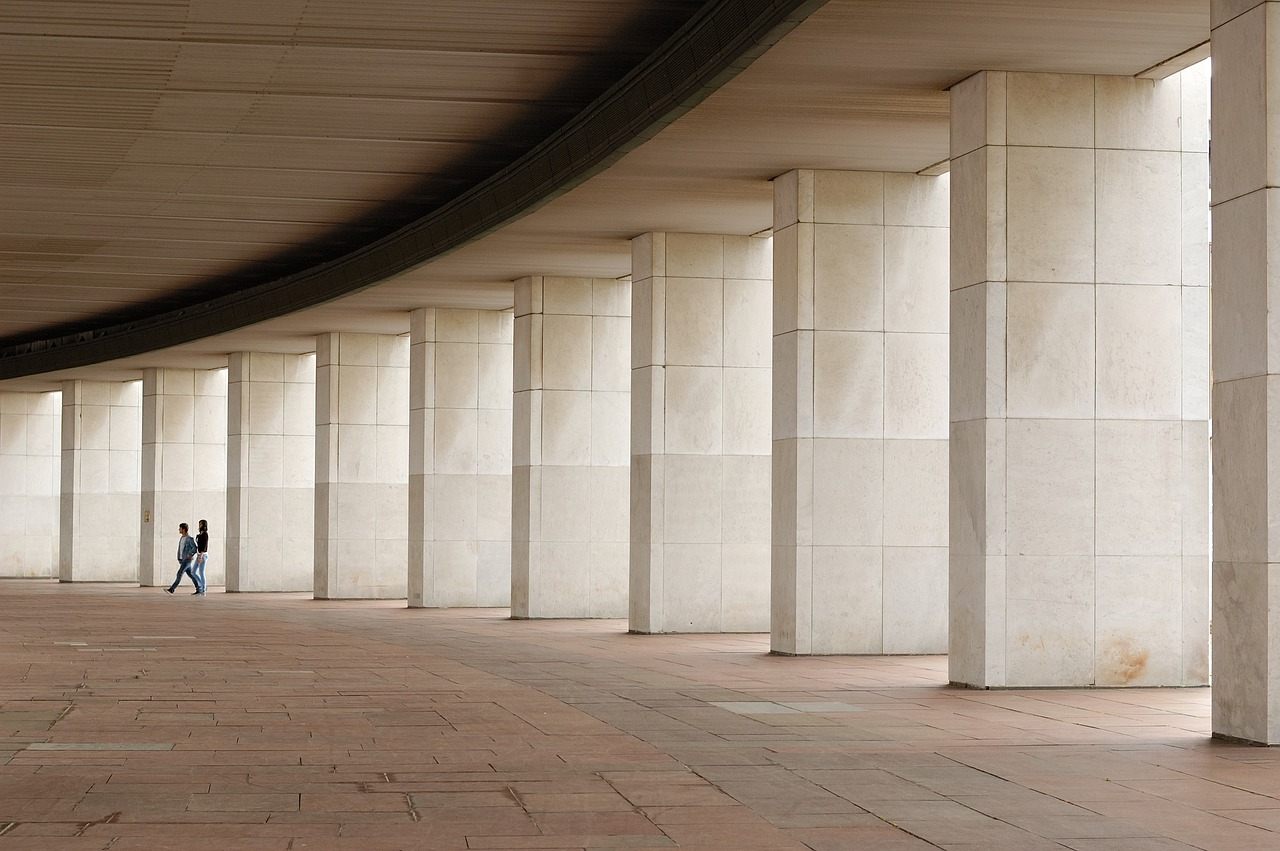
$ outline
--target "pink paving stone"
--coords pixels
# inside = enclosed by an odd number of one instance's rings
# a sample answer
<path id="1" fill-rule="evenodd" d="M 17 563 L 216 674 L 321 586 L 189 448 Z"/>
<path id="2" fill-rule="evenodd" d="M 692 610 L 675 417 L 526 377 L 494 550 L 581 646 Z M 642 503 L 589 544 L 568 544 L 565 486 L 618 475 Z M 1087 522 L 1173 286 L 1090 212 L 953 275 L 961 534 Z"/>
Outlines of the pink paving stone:
<path id="1" fill-rule="evenodd" d="M 184 609 L 151 589 L 0 580 L 0 681 L 13 684 L 0 699 L 0 848 L 25 848 L 351 848 L 657 848 L 911 851 L 918 848 L 1126 851 L 1280 848 L 1280 753 L 1207 741 L 1208 690 L 1077 690 L 990 692 L 950 689 L 943 657 L 789 659 L 769 656 L 767 636 L 630 636 L 620 621 L 511 621 L 504 610 L 410 610 L 390 601 L 321 603 L 295 595 L 216 595 Z M 808 705 L 812 712 L 736 715 L 715 703 Z M 158 646 L 156 651 L 80 653 L 68 640 L 97 647 Z M 144 643 L 143 635 L 195 634 L 197 642 Z M 173 746 L 163 751 L 97 750 L 108 743 Z M 30 742 L 85 746 L 79 750 L 33 750 Z M 825 711 L 837 703 L 862 711 Z"/>

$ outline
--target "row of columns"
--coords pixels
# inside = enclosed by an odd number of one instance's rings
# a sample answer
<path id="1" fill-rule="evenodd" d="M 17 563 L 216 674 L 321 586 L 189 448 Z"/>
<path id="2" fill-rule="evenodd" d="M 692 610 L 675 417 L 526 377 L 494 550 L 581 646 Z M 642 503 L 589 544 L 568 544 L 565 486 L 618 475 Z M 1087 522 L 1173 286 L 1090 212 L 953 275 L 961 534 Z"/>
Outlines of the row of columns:
<path id="1" fill-rule="evenodd" d="M 631 284 L 612 280 L 528 278 L 516 283 L 516 314 L 417 310 L 410 339 L 333 333 L 317 340 L 314 483 L 287 472 L 307 451 L 298 402 L 310 383 L 278 356 L 234 355 L 228 407 L 228 580 L 248 589 L 251 563 L 305 561 L 305 520 L 287 520 L 285 505 L 313 485 L 316 596 L 409 596 L 414 605 L 500 605 L 508 588 L 515 617 L 628 615 L 637 632 L 771 629 L 779 653 L 936 652 L 949 640 L 953 681 L 976 686 L 1197 685 L 1208 681 L 1209 560 L 1207 78 L 1201 70 L 1159 82 L 1123 78 L 982 72 L 953 89 L 950 199 L 942 181 L 910 175 L 793 171 L 775 181 L 774 244 L 747 237 L 650 233 L 634 239 Z M 1270 444 L 1269 178 L 1272 161 L 1266 79 L 1280 15 L 1275 4 L 1215 4 L 1215 41 L 1233 47 L 1215 68 L 1215 161 L 1226 161 L 1213 186 L 1218 239 L 1215 353 L 1215 732 L 1254 741 L 1280 741 L 1272 570 Z M 130 386 L 68 381 L 62 401 L 63 578 L 121 578 L 129 559 L 104 552 L 129 524 L 124 506 L 142 439 Z M 281 507 L 277 535 L 254 531 L 253 499 Z M 173 417 L 191 452 L 217 443 Z M 48 404 L 26 402 L 29 433 Z M 169 400 L 158 377 L 146 398 Z M 163 473 L 152 499 L 170 499 Z"/>

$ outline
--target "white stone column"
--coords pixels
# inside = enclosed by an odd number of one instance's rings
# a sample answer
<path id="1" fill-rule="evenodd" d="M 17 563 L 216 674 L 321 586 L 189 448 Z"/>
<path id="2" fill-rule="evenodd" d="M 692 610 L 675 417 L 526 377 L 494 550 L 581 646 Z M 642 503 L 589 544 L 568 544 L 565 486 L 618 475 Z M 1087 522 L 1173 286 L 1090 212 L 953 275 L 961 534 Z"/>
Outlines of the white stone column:
<path id="1" fill-rule="evenodd" d="M 141 381 L 117 382 L 70 380 L 63 382 L 62 407 L 59 573 L 60 581 L 138 581 L 139 551 L 141 422 Z M 173 538 L 176 553 L 177 533 L 175 520 Z"/>
<path id="2" fill-rule="evenodd" d="M 315 596 L 319 599 L 398 599 L 407 597 L 409 336 L 340 333 L 318 335 L 316 357 Z"/>
<path id="3" fill-rule="evenodd" d="M 510 603 L 511 573 L 511 491 L 512 315 L 508 311 L 419 309 L 411 313 L 409 463 L 408 602 L 413 607 L 506 606 Z"/>
<path id="4" fill-rule="evenodd" d="M 42 578 L 58 576 L 58 550 L 61 398 L 59 393 L 0 392 L 0 577 Z"/>
<path id="5" fill-rule="evenodd" d="M 229 356 L 227 406 L 227 479 L 226 588 L 235 592 L 312 591 L 314 586 L 315 356 L 240 351 Z"/>
<path id="6" fill-rule="evenodd" d="M 144 586 L 169 586 L 176 572 L 176 526 L 186 521 L 194 538 L 200 518 L 207 520 L 210 531 L 210 559 L 205 578 L 208 585 L 217 586 L 224 583 L 223 540 L 226 509 L 226 371 L 167 368 L 148 368 L 143 371 L 140 546 L 139 583 Z"/>
<path id="7" fill-rule="evenodd" d="M 773 588 L 772 650 L 790 654 L 947 652 L 948 195 L 946 178 L 899 174 L 801 170 L 775 179 L 774 257 Z"/>
<path id="8" fill-rule="evenodd" d="M 982 72 L 952 89 L 950 601 L 951 680 L 977 686 L 1169 686 L 1207 682 L 1208 553 L 1206 83 L 1203 67 L 1159 82 L 1133 78 Z"/>
<path id="9" fill-rule="evenodd" d="M 1214 2 L 1212 9 L 1213 331 L 1213 689 L 1212 728 L 1215 736 L 1273 745 L 1280 744 L 1280 312 L 1280 254 L 1280 83 L 1280 2 Z"/>
<path id="10" fill-rule="evenodd" d="M 623 617 L 627 615 L 629 527 L 630 321 L 630 283 L 610 279 L 529 277 L 516 281 L 512 613 L 521 618 L 588 617 Z"/>
<path id="11" fill-rule="evenodd" d="M 769 630 L 770 567 L 771 243 L 764 238 L 651 232 L 632 240 L 632 412 L 630 626 L 636 632 L 757 632 Z"/>

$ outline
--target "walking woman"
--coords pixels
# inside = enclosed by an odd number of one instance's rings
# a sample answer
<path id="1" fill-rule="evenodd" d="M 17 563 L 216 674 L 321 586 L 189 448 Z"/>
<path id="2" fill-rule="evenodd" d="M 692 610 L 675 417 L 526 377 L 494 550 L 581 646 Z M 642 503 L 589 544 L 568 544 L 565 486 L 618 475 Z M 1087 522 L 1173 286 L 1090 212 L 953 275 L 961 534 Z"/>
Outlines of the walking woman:
<path id="1" fill-rule="evenodd" d="M 206 593 L 207 587 L 205 574 L 208 558 L 208 548 L 209 538 L 207 520 L 199 520 L 198 533 L 196 537 L 197 553 L 195 559 L 194 577 L 198 584 L 197 593 L 201 595 Z"/>

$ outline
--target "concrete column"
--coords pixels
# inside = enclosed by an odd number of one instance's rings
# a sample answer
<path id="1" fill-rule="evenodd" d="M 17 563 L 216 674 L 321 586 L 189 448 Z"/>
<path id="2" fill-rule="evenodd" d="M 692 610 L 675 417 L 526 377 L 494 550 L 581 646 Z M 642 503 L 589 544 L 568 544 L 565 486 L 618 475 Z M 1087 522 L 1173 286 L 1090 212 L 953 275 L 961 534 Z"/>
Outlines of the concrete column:
<path id="1" fill-rule="evenodd" d="M 771 243 L 763 238 L 649 232 L 632 240 L 632 411 L 630 627 L 635 632 L 748 632 L 769 630 L 770 558 Z"/>
<path id="2" fill-rule="evenodd" d="M 226 506 L 226 370 L 150 368 L 143 371 L 140 546 L 139 583 L 144 586 L 169 586 L 176 571 L 176 528 L 179 523 L 187 522 L 193 537 L 197 532 L 199 519 L 208 520 L 211 538 L 206 583 L 213 586 L 224 584 L 223 541 Z"/>
<path id="3" fill-rule="evenodd" d="M 0 577 L 40 578 L 58 576 L 58 536 L 60 460 L 59 446 L 61 401 L 59 393 L 0 392 Z"/>
<path id="4" fill-rule="evenodd" d="M 421 309 L 411 313 L 409 457 L 408 605 L 417 607 L 506 606 L 510 603 L 511 573 L 511 411 L 512 315 L 506 311 Z"/>
<path id="5" fill-rule="evenodd" d="M 948 179 L 912 174 L 792 171 L 775 180 L 774 260 L 773 477 L 773 651 L 792 654 L 851 653 L 946 653 L 947 644 Z"/>
<path id="6" fill-rule="evenodd" d="M 1276 253 L 1280 235 L 1280 2 L 1214 2 L 1212 9 L 1213 229 L 1213 584 L 1213 689 L 1212 728 L 1215 736 L 1273 745 L 1280 744 L 1280 335 L 1280 257 Z"/>
<path id="7" fill-rule="evenodd" d="M 227 487 L 226 590 L 235 592 L 312 591 L 314 581 L 315 355 L 240 352 L 229 355 L 227 407 Z"/>
<path id="8" fill-rule="evenodd" d="M 398 599 L 407 597 L 409 336 L 328 333 L 317 336 L 316 367 L 315 579 L 314 592 L 317 599 Z"/>
<path id="9" fill-rule="evenodd" d="M 63 582 L 86 581 L 137 582 L 139 577 L 140 464 L 141 446 L 141 382 L 63 381 L 61 428 L 61 478 L 59 540 L 59 577 Z M 177 521 L 172 523 L 175 553 L 177 540 Z"/>
<path id="10" fill-rule="evenodd" d="M 1207 682 L 1208 551 L 1206 79 L 1201 68 L 1159 82 L 1133 78 L 981 72 L 952 88 L 951 187 L 950 671 L 952 680 L 976 686 L 1194 686 Z"/>
<path id="11" fill-rule="evenodd" d="M 516 281 L 514 454 L 513 481 L 513 551 L 512 616 L 525 618 L 626 616 L 628 594 L 630 367 L 630 283 L 609 279 L 530 277 Z"/>

